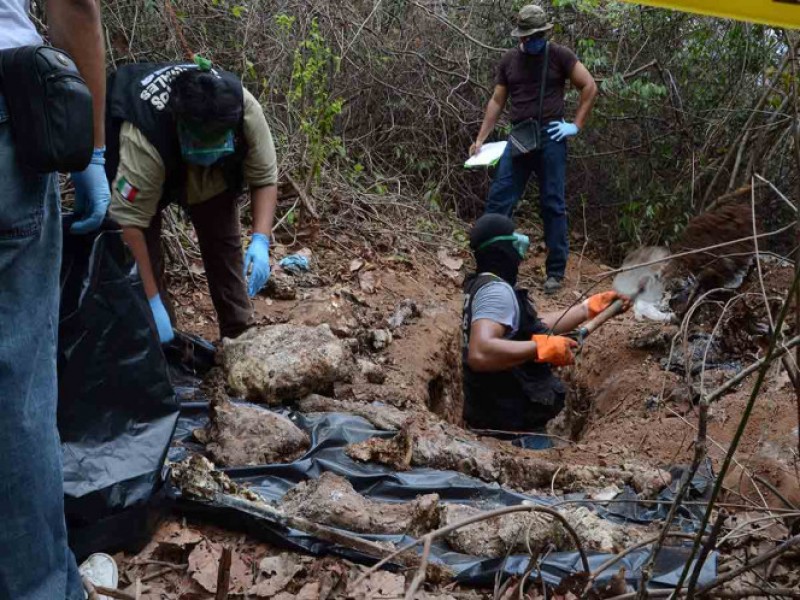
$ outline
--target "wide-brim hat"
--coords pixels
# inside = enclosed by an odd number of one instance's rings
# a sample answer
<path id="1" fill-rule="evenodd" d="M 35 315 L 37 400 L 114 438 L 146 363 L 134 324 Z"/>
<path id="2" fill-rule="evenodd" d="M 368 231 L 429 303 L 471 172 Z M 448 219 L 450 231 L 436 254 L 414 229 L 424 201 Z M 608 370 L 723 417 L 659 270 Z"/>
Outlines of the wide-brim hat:
<path id="1" fill-rule="evenodd" d="M 519 12 L 517 19 L 517 26 L 511 31 L 511 36 L 516 37 L 525 37 L 551 30 L 554 25 L 549 21 L 545 12 L 539 5 L 531 4 L 523 7 Z"/>

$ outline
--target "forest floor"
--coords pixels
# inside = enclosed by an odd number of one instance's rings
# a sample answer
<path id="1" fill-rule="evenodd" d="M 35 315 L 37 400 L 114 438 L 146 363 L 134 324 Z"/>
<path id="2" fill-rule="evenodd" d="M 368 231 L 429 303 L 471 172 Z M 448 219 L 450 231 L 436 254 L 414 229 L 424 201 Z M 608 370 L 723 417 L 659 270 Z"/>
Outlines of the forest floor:
<path id="1" fill-rule="evenodd" d="M 463 276 L 471 269 L 467 252 L 428 246 L 402 254 L 351 244 L 345 238 L 321 237 L 307 242 L 312 271 L 297 278 L 275 271 L 271 291 L 255 299 L 259 328 L 285 323 L 313 327 L 327 323 L 337 338 L 350 340 L 355 355 L 372 366 L 370 373 L 361 368 L 350 381 L 336 382 L 328 395 L 355 403 L 381 402 L 409 414 L 429 413 L 449 424 L 442 431 L 469 439 L 479 439 L 461 428 L 460 339 Z M 587 340 L 575 366 L 561 371 L 571 393 L 569 424 L 552 429 L 554 448 L 520 451 L 568 469 L 580 465 L 625 471 L 636 465 L 643 469 L 668 470 L 692 462 L 697 434 L 697 393 L 711 391 L 764 353 L 754 325 L 766 318 L 758 279 L 752 274 L 738 292 L 749 294 L 726 310 L 714 343 L 707 349 L 708 334 L 715 328 L 722 304 L 710 305 L 684 327 L 638 320 L 631 312 L 607 324 Z M 231 598 L 401 598 L 413 574 L 379 572 L 371 575 L 359 589 L 348 588 L 367 568 L 340 558 L 310 556 L 279 547 L 246 533 L 175 513 L 160 525 L 151 543 L 137 555 L 119 555 L 122 589 L 134 598 L 138 584 L 142 599 L 197 600 L 215 598 L 218 567 L 223 547 L 233 548 L 230 589 Z M 790 537 L 789 505 L 800 508 L 797 403 L 791 382 L 778 362 L 769 371 L 725 484 L 722 500 L 730 513 L 723 531 L 732 535 L 720 549 L 719 573 L 724 573 Z M 530 288 L 539 311 L 557 310 L 575 302 L 611 268 L 575 253 L 571 258 L 563 291 L 549 298 L 540 292 L 544 257 L 540 248 L 523 264 L 520 281 Z M 708 426 L 708 455 L 715 474 L 735 433 L 755 379 L 754 375 L 711 405 Z M 179 329 L 216 341 L 216 319 L 205 285 L 184 280 L 173 282 Z M 746 594 L 747 586 L 798 586 L 797 554 L 742 577 L 738 587 L 724 589 L 741 597 L 766 597 L 766 593 Z M 508 590 L 470 589 L 447 582 L 425 586 L 418 598 L 510 598 Z M 791 266 L 764 264 L 766 296 L 784 296 L 794 275 Z M 408 299 L 415 307 L 400 326 L 390 327 L 387 322 Z M 558 470 L 540 493 L 559 496 L 568 488 L 557 483 Z M 622 484 L 604 479 L 586 489 L 621 491 Z M 274 248 L 275 260 L 304 246 Z M 542 598 L 542 589 L 526 592 L 527 598 Z M 600 282 L 595 291 L 608 288 L 610 280 Z M 611 597 L 625 591 L 624 587 L 601 596 Z M 488 449 L 504 443 L 485 441 Z"/>

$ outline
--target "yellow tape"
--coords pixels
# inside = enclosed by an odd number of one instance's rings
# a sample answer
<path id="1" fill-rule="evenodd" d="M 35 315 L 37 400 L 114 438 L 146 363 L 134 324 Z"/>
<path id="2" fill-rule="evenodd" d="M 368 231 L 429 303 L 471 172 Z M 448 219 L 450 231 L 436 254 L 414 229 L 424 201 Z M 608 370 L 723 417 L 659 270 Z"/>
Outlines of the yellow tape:
<path id="1" fill-rule="evenodd" d="M 800 28 L 800 0 L 638 0 L 622 0 L 628 2 L 703 14 L 789 28 Z"/>

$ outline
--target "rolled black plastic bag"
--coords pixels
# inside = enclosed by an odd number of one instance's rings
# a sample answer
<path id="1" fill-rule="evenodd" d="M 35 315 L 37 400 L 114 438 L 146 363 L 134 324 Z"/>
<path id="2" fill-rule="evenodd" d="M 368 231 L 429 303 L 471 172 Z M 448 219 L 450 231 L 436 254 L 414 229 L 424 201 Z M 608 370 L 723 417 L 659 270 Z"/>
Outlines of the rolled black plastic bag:
<path id="1" fill-rule="evenodd" d="M 152 318 L 143 288 L 118 229 L 109 224 L 95 234 L 81 236 L 68 234 L 69 222 L 66 218 L 61 276 L 61 299 L 58 352 L 59 401 L 58 406 L 58 426 L 63 448 L 65 509 L 71 547 L 79 560 L 93 552 L 135 551 L 146 543 L 164 505 L 164 463 L 180 410 L 168 375 L 168 367 L 152 323 Z"/>

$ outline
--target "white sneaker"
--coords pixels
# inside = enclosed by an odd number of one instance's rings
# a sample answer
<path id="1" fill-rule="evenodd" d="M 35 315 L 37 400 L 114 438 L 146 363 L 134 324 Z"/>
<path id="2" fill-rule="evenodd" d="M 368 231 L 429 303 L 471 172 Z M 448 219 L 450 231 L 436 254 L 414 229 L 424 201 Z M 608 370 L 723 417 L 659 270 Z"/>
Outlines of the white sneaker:
<path id="1" fill-rule="evenodd" d="M 82 577 L 86 577 L 93 585 L 105 587 L 111 589 L 116 589 L 118 585 L 118 569 L 116 563 L 112 557 L 107 554 L 101 553 L 94 553 L 79 567 L 79 571 Z M 113 600 L 104 595 L 99 595 L 99 600 Z M 84 594 L 87 599 L 89 594 Z"/>

